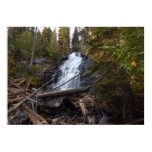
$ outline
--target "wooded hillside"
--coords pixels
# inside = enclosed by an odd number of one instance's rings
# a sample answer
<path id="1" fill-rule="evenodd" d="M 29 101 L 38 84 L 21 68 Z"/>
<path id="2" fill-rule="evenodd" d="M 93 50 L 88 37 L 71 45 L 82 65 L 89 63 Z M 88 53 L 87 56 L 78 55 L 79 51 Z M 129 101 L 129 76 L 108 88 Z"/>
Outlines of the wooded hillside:
<path id="1" fill-rule="evenodd" d="M 60 27 L 58 31 L 49 27 L 44 27 L 42 31 L 37 27 L 9 27 L 8 30 L 8 105 L 9 112 L 8 119 L 10 124 L 18 124 L 13 120 L 15 120 L 22 124 L 27 124 L 28 121 L 32 124 L 43 124 L 42 121 L 46 124 L 78 124 L 80 123 L 73 121 L 78 117 L 80 110 L 84 120 L 81 124 L 92 124 L 88 122 L 94 119 L 93 124 L 99 124 L 99 118 L 92 118 L 99 115 L 103 116 L 107 114 L 109 121 L 104 123 L 117 124 L 144 124 L 144 27 L 75 27 L 70 39 L 70 27 Z M 40 101 L 42 104 L 42 99 L 37 99 L 41 96 L 45 97 L 45 87 L 41 87 L 47 82 L 52 79 L 55 72 L 71 52 L 80 52 L 83 58 L 86 58 L 90 60 L 92 64 L 86 70 L 89 77 L 95 75 L 99 76 L 93 80 L 94 83 L 86 93 L 82 92 L 75 92 L 75 95 L 68 94 L 71 90 L 68 91 L 62 95 L 62 100 L 60 97 L 60 103 L 64 102 L 71 108 L 76 109 L 76 113 L 72 112 L 71 116 L 63 123 L 59 122 L 54 123 L 53 118 L 49 118 L 44 113 L 35 111 L 33 107 L 37 108 L 34 104 Z M 60 94 L 61 92 L 54 93 L 53 91 L 46 96 Z M 17 106 L 23 101 L 25 101 L 21 104 L 20 111 Z M 64 110 L 60 107 L 58 107 L 57 111 Z M 35 123 L 37 116 L 38 123 Z M 36 91 L 39 87 L 40 91 Z M 21 117 L 23 121 L 19 121 Z M 71 104 L 72 100 L 75 102 Z M 55 110 L 49 109 L 53 112 Z M 17 115 L 20 116 L 16 119 Z M 82 88 L 83 91 L 86 88 Z M 41 106 L 40 109 L 44 109 Z"/>

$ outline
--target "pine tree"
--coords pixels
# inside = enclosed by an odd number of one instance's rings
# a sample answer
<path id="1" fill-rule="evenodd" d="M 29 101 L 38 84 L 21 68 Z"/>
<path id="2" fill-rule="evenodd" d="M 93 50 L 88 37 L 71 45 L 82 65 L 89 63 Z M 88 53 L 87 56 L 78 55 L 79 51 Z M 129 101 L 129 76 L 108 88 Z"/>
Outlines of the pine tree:
<path id="1" fill-rule="evenodd" d="M 30 51 L 31 49 L 33 36 L 31 30 L 33 29 L 26 27 L 11 27 L 13 28 L 9 28 L 8 35 L 8 52 L 9 56 L 11 56 L 15 59 L 16 63 L 17 61 L 21 61 L 25 59 L 28 60 L 30 57 Z"/>
<path id="2" fill-rule="evenodd" d="M 38 29 L 36 43 L 35 50 L 35 54 L 36 56 L 40 56 L 43 55 L 42 46 L 42 36 L 40 31 Z"/>
<path id="3" fill-rule="evenodd" d="M 77 27 L 75 27 L 72 40 L 72 52 L 78 52 L 79 50 L 79 38 L 78 31 Z"/>
<path id="4" fill-rule="evenodd" d="M 49 26 L 49 28 L 45 27 L 44 26 L 42 33 L 42 39 L 41 37 L 42 42 L 42 46 L 43 56 L 48 56 L 48 49 L 49 43 L 50 45 L 52 31 L 51 30 Z"/>
<path id="5" fill-rule="evenodd" d="M 69 31 L 69 27 L 60 27 L 59 32 L 58 47 L 59 51 L 63 54 L 68 53 L 66 52 L 70 52 L 70 42 Z"/>
<path id="6" fill-rule="evenodd" d="M 57 42 L 56 33 L 56 29 L 54 29 L 52 35 L 51 36 L 51 40 L 50 44 L 48 48 L 49 56 L 52 60 L 56 60 L 59 56 L 58 50 L 57 47 Z"/>
<path id="7" fill-rule="evenodd" d="M 31 53 L 32 46 L 33 42 L 33 36 L 38 33 L 35 33 L 34 31 L 34 27 L 11 27 L 13 28 L 9 28 L 8 33 L 8 67 L 9 75 L 13 75 L 20 74 L 22 73 L 24 68 L 26 63 L 26 65 L 30 63 Z"/>
<path id="8" fill-rule="evenodd" d="M 87 49 L 87 35 L 88 37 L 87 33 L 87 29 L 85 27 L 83 28 L 78 28 L 80 29 L 79 32 L 80 41 L 79 42 L 80 48 L 82 51 L 86 51 Z"/>

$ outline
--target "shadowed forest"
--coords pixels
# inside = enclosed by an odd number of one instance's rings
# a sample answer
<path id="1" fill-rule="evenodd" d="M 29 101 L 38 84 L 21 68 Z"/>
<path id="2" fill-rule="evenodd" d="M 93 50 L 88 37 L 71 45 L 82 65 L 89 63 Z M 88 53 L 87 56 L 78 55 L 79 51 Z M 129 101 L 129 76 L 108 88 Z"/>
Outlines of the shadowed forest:
<path id="1" fill-rule="evenodd" d="M 86 125 L 97 124 L 101 125 L 132 124 L 144 124 L 144 27 L 73 27 L 73 33 L 70 27 L 60 27 L 56 28 L 44 27 L 41 29 L 37 27 L 9 27 L 8 30 L 8 124 L 13 125 L 19 124 L 36 125 L 50 124 L 51 125 Z"/>

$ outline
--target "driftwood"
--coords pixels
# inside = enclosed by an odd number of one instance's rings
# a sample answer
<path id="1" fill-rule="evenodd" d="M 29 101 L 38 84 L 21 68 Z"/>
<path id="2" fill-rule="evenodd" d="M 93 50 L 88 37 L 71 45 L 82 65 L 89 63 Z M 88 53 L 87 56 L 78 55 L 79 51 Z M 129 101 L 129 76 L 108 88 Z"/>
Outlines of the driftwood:
<path id="1" fill-rule="evenodd" d="M 23 78 L 19 78 L 17 79 L 12 79 L 11 81 L 15 83 L 18 83 L 23 80 Z"/>
<path id="2" fill-rule="evenodd" d="M 9 82 L 9 85 L 15 87 L 19 89 L 24 89 L 22 88 L 17 84 L 12 82 L 11 82 Z"/>
<path id="3" fill-rule="evenodd" d="M 8 92 L 13 94 L 13 93 L 21 91 L 23 89 L 20 89 L 12 87 L 8 87 Z"/>
<path id="4" fill-rule="evenodd" d="M 86 117 L 88 113 L 88 112 L 87 108 L 86 108 L 84 103 L 82 99 L 79 100 L 79 105 L 81 109 L 84 119 L 84 123 L 86 121 Z"/>
<path id="5" fill-rule="evenodd" d="M 33 92 L 33 93 L 28 96 L 27 96 L 17 104 L 15 106 L 8 110 L 8 115 L 10 115 L 12 113 L 24 103 L 30 98 L 37 94 L 38 92 L 51 82 L 52 82 L 53 78 L 47 82 L 38 89 Z"/>
<path id="6" fill-rule="evenodd" d="M 22 80 L 18 83 L 16 84 L 19 86 L 25 82 L 27 80 L 25 79 Z"/>
<path id="7" fill-rule="evenodd" d="M 80 93 L 85 92 L 89 90 L 90 87 L 91 89 L 91 86 L 87 86 L 87 87 L 74 88 L 74 89 L 67 90 L 63 90 L 51 92 L 49 92 L 41 94 L 37 94 L 37 97 L 40 98 L 52 97 L 56 97 L 61 96 L 68 95 L 76 93 Z"/>
<path id="8" fill-rule="evenodd" d="M 23 99 L 23 97 L 17 97 L 19 98 L 8 99 L 8 102 L 9 104 L 12 103 L 19 101 Z"/>
<path id="9" fill-rule="evenodd" d="M 10 92 L 9 95 L 19 95 L 25 93 L 27 91 L 20 89 L 22 90 L 14 91 L 15 92 L 8 90 Z"/>
<path id="10" fill-rule="evenodd" d="M 41 125 L 45 124 L 49 124 L 48 123 L 43 117 L 36 113 L 32 111 L 32 109 L 26 105 L 24 105 L 24 107 L 28 112 L 28 117 L 31 121 L 33 124 Z M 35 120 L 35 118 L 36 118 L 36 119 Z"/>
<path id="11" fill-rule="evenodd" d="M 25 89 L 25 90 L 29 90 L 28 89 L 32 80 L 32 78 L 29 78 L 28 83 L 27 81 L 27 85 Z"/>

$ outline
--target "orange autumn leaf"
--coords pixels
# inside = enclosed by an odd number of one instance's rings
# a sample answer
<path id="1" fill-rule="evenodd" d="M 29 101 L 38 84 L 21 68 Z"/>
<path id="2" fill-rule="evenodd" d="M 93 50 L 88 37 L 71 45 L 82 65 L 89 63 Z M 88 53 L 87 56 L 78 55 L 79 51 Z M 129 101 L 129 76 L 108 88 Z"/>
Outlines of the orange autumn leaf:
<path id="1" fill-rule="evenodd" d="M 134 60 L 131 64 L 131 66 L 135 66 L 134 67 L 136 66 L 136 62 Z"/>

